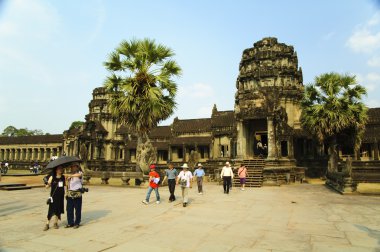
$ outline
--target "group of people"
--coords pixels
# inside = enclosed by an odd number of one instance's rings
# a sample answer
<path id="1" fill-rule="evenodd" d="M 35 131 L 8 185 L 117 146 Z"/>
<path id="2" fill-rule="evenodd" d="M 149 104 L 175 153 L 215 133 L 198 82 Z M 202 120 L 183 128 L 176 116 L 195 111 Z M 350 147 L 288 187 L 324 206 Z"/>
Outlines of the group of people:
<path id="1" fill-rule="evenodd" d="M 181 167 L 182 171 L 178 173 L 173 164 L 169 164 L 167 169 L 165 170 L 165 174 L 164 178 L 162 182 L 163 184 L 167 179 L 170 196 L 169 197 L 169 202 L 172 202 L 176 200 L 175 193 L 175 189 L 176 185 L 180 185 L 182 194 L 182 203 L 185 208 L 188 204 L 188 199 L 189 189 L 192 188 L 192 183 L 195 177 L 197 182 L 198 194 L 203 194 L 203 179 L 205 175 L 205 172 L 201 163 L 198 163 L 197 168 L 193 173 L 190 172 L 187 163 L 184 163 Z M 142 203 L 148 205 L 149 203 L 151 192 L 155 190 L 156 200 L 156 204 L 160 204 L 159 184 L 160 178 L 160 174 L 156 171 L 156 167 L 153 163 L 151 166 L 150 164 L 149 181 L 149 185 L 146 196 Z M 234 176 L 234 172 L 229 162 L 226 162 L 224 167 L 222 169 L 220 176 L 223 181 L 223 188 L 225 194 L 229 194 L 230 189 L 232 186 L 232 180 Z M 241 188 L 240 188 L 243 192 L 245 189 L 245 185 L 248 174 L 247 168 L 243 165 L 241 165 L 237 172 L 240 180 Z"/>
<path id="2" fill-rule="evenodd" d="M 187 163 L 184 163 L 181 167 L 182 171 L 178 173 L 173 164 L 169 164 L 167 169 L 165 170 L 165 174 L 164 178 L 162 182 L 163 184 L 167 179 L 170 194 L 169 198 L 169 202 L 172 202 L 176 200 L 175 193 L 175 186 L 180 185 L 182 193 L 183 207 L 186 207 L 188 204 L 188 199 L 189 189 L 192 188 L 192 183 L 195 176 L 198 188 L 198 194 L 203 194 L 203 178 L 205 175 L 202 164 L 198 162 L 197 168 L 194 172 L 194 174 L 190 172 Z M 154 189 L 156 196 L 156 203 L 160 205 L 160 197 L 158 189 L 159 185 L 160 175 L 156 170 L 156 166 L 152 164 L 150 166 L 149 181 L 149 185 L 146 197 L 141 203 L 148 205 L 151 193 Z"/>
<path id="3" fill-rule="evenodd" d="M 64 200 L 66 197 L 67 224 L 64 228 L 78 228 L 81 222 L 82 200 L 82 172 L 78 163 L 73 163 L 70 168 L 72 173 L 68 174 L 63 174 L 64 170 L 63 166 L 59 166 L 55 168 L 46 183 L 46 188 L 50 188 L 50 196 L 47 201 L 48 207 L 47 221 L 43 230 L 46 231 L 50 228 L 49 224 L 53 220 L 53 228 L 58 229 L 58 220 L 61 220 L 61 216 L 64 212 Z"/>
<path id="4" fill-rule="evenodd" d="M 9 169 L 9 163 L 7 161 L 1 162 L 0 160 L 0 173 L 5 175 L 5 173 L 6 175 Z"/>

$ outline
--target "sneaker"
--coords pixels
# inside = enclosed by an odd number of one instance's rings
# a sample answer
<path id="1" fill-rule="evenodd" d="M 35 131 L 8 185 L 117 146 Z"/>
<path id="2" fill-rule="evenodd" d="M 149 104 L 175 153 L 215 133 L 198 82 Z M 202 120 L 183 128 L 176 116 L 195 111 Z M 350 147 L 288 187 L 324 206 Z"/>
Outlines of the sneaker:
<path id="1" fill-rule="evenodd" d="M 74 226 L 75 225 L 70 225 L 68 224 L 64 227 L 66 228 L 70 228 Z"/>
<path id="2" fill-rule="evenodd" d="M 46 224 L 43 230 L 43 231 L 47 231 L 49 229 L 49 225 L 47 224 Z"/>
<path id="3" fill-rule="evenodd" d="M 160 204 L 160 201 L 156 201 L 156 204 Z"/>
<path id="4" fill-rule="evenodd" d="M 150 203 L 145 200 L 143 200 L 142 203 L 146 205 L 147 205 L 149 204 Z"/>
<path id="5" fill-rule="evenodd" d="M 75 229 L 79 228 L 80 225 L 78 224 L 79 225 L 74 225 L 73 229 L 74 228 Z"/>
<path id="6" fill-rule="evenodd" d="M 54 229 L 58 229 L 59 228 L 57 223 L 53 223 L 55 224 L 53 225 Z"/>
<path id="7" fill-rule="evenodd" d="M 183 202 L 183 207 L 186 207 L 187 205 L 186 201 L 184 204 Z"/>
<path id="8" fill-rule="evenodd" d="M 244 187 L 242 190 L 243 191 L 245 191 Z"/>
<path id="9" fill-rule="evenodd" d="M 201 195 L 204 193 L 202 192 L 198 193 Z"/>

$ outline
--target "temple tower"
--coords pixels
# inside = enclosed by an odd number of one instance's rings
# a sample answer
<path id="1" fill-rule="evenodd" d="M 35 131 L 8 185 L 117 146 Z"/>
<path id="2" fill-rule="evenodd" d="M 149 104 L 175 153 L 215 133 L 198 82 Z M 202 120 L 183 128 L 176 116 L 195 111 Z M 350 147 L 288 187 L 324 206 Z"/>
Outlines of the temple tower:
<path id="1" fill-rule="evenodd" d="M 237 157 L 244 159 L 251 158 L 263 155 L 269 160 L 282 159 L 294 159 L 294 136 L 296 131 L 300 129 L 300 117 L 301 113 L 300 104 L 303 94 L 303 81 L 301 68 L 298 68 L 298 58 L 293 46 L 289 46 L 283 43 L 278 43 L 276 38 L 268 37 L 256 42 L 253 47 L 244 50 L 239 67 L 239 74 L 236 84 L 237 91 L 235 97 L 235 115 L 237 126 Z"/>

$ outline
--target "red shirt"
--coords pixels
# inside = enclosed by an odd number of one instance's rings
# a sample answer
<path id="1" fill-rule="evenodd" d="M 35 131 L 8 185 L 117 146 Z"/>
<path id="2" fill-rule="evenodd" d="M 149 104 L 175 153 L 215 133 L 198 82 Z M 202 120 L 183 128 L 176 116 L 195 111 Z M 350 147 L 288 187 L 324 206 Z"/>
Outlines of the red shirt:
<path id="1" fill-rule="evenodd" d="M 160 176 L 156 171 L 153 171 L 149 172 L 149 177 L 160 178 Z M 159 185 L 153 182 L 153 178 L 151 181 L 150 179 L 149 186 L 153 188 L 157 188 Z"/>

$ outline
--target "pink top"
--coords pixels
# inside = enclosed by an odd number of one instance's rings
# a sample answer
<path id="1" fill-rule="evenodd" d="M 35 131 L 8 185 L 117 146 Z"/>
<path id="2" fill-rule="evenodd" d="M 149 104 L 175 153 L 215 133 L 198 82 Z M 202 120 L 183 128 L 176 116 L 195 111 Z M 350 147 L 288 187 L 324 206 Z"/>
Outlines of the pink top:
<path id="1" fill-rule="evenodd" d="M 239 178 L 246 178 L 247 174 L 247 170 L 246 167 L 240 167 L 238 171 L 238 174 Z"/>

